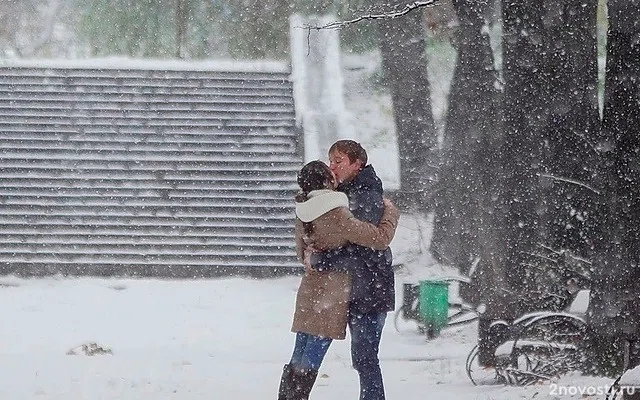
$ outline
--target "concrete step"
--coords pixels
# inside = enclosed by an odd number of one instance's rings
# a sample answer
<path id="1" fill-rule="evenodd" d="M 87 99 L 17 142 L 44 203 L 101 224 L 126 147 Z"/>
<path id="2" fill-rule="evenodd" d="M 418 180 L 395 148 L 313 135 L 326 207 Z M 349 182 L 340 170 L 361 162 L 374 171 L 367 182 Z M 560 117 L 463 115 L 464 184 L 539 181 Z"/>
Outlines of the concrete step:
<path id="1" fill-rule="evenodd" d="M 292 83 L 287 65 L 275 63 L 263 71 L 248 66 L 228 71 L 169 66 L 138 68 L 108 68 L 62 66 L 12 65 L 0 63 L 0 200 L 0 273 L 31 275 L 58 273 L 77 275 L 148 275 L 174 277 L 200 277 L 236 274 L 264 276 L 301 270 L 295 255 L 293 197 L 297 189 L 296 174 L 302 163 L 295 117 Z"/>

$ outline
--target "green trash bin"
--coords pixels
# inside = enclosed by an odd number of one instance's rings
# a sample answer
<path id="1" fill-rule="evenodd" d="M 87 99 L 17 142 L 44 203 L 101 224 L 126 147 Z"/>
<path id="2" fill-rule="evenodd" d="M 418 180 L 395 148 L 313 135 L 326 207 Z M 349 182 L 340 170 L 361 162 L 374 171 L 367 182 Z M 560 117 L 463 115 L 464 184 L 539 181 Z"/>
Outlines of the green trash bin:
<path id="1" fill-rule="evenodd" d="M 449 283 L 444 281 L 430 280 L 424 280 L 419 282 L 420 301 L 420 314 L 423 320 L 425 327 L 425 332 L 430 339 L 437 336 L 443 328 L 447 325 L 449 304 L 448 299 L 448 291 Z"/>

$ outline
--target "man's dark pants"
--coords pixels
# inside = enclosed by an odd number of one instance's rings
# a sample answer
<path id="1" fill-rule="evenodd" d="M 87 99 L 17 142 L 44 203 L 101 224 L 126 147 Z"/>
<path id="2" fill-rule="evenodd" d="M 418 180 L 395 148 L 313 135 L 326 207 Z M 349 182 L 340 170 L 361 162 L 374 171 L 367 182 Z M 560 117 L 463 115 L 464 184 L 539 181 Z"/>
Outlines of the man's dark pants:
<path id="1" fill-rule="evenodd" d="M 351 310 L 350 312 L 349 325 L 351 337 L 351 350 L 353 366 L 359 374 L 360 382 L 360 400 L 384 400 L 385 396 L 382 375 L 379 363 L 378 352 L 383 328 L 386 320 L 387 312 L 358 313 Z"/>

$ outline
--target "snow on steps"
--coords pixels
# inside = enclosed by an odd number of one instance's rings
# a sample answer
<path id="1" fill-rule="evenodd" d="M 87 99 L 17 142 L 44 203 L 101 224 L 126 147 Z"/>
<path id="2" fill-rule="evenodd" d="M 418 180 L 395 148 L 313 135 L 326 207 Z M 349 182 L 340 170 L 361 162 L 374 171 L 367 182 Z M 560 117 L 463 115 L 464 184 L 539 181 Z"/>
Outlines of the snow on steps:
<path id="1" fill-rule="evenodd" d="M 77 275 L 124 275 L 172 277 L 204 277 L 234 274 L 269 276 L 299 270 L 294 254 L 292 197 L 297 187 L 295 180 L 302 159 L 288 68 L 285 64 L 226 65 L 227 70 L 203 63 L 114 63 L 104 66 L 88 63 L 0 63 L 0 272 L 30 276 L 57 273 Z"/>

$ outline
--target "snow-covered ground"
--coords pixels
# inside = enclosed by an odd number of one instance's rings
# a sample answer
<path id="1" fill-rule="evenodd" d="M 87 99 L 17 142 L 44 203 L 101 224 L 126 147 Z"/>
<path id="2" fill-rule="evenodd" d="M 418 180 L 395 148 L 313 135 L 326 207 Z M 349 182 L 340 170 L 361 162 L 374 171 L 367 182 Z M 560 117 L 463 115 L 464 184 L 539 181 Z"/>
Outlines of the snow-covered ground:
<path id="1" fill-rule="evenodd" d="M 104 279 L 68 278 L 22 279 L 2 276 L 0 285 L 0 399 L 98 400 L 103 399 L 275 399 L 281 368 L 290 355 L 294 336 L 289 331 L 298 277 L 257 280 L 244 278 L 205 280 Z M 383 337 L 381 356 L 388 398 L 408 400 L 438 399 L 471 400 L 481 399 L 502 400 L 525 399 L 604 398 L 600 396 L 582 396 L 579 390 L 592 391 L 602 388 L 611 380 L 573 375 L 554 382 L 523 388 L 498 385 L 472 386 L 464 370 L 465 357 L 476 341 L 475 324 L 445 332 L 430 342 L 412 330 L 396 333 L 390 313 Z M 397 273 L 398 297 L 402 282 L 414 282 L 422 278 L 451 274 L 447 269 L 433 263 L 425 249 L 429 239 L 429 222 L 411 215 L 403 215 L 392 246 L 397 261 L 406 264 Z M 313 399 L 356 399 L 358 390 L 357 375 L 350 366 L 348 341 L 334 341 L 312 395 Z M 112 354 L 84 355 L 80 345 L 95 343 Z"/>

